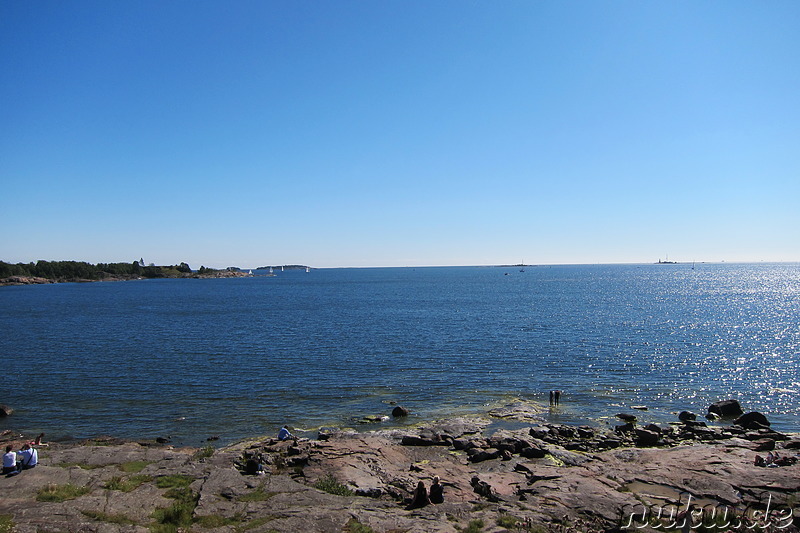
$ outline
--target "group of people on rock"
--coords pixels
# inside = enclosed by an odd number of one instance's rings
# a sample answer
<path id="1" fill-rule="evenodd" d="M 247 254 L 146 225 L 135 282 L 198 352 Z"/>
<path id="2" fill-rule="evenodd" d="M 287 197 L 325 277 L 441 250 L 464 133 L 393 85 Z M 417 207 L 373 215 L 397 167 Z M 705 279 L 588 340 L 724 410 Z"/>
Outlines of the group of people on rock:
<path id="1" fill-rule="evenodd" d="M 770 451 L 765 458 L 756 454 L 754 462 L 755 466 L 768 467 L 788 466 L 797 463 L 797 457 L 785 456 L 780 456 L 777 451 L 775 452 Z"/>
<path id="2" fill-rule="evenodd" d="M 419 481 L 415 490 L 412 501 L 406 508 L 408 510 L 420 508 L 432 504 L 440 504 L 444 502 L 443 489 L 439 476 L 434 476 L 430 489 L 430 491 L 427 490 L 423 481 Z"/>
<path id="3" fill-rule="evenodd" d="M 3 466 L 2 475 L 16 475 L 22 471 L 36 467 L 39 459 L 38 452 L 34 446 L 46 446 L 46 444 L 42 444 L 42 438 L 45 434 L 41 433 L 34 441 L 27 442 L 21 447 L 20 451 L 15 452 L 13 444 L 7 444 L 3 458 Z"/>

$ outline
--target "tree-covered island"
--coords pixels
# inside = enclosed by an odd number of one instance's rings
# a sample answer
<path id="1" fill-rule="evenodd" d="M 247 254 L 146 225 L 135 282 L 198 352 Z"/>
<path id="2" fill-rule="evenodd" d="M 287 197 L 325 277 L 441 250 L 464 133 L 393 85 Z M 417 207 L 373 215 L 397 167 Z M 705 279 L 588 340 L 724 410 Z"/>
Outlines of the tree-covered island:
<path id="1" fill-rule="evenodd" d="M 195 272 L 185 261 L 177 265 L 157 266 L 153 264 L 145 265 L 143 259 L 129 263 L 102 263 L 94 264 L 78 261 L 47 261 L 41 260 L 36 262 L 12 264 L 0 261 L 0 285 L 101 281 L 112 281 L 157 278 L 204 278 L 241 277 L 250 275 L 233 266 L 223 270 L 209 268 L 202 266 Z"/>

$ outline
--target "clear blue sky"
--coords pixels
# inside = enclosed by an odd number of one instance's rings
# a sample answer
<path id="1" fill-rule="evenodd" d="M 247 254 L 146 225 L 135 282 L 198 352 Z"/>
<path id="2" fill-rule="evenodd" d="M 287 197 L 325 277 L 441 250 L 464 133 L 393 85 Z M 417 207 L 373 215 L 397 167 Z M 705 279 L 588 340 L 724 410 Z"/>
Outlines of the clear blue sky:
<path id="1" fill-rule="evenodd" d="M 800 261 L 800 2 L 790 1 L 284 1 L 0 1 L 0 261 L 53 260 L 187 262 L 194 268 L 300 263 L 318 266 L 450 265 L 527 263 L 653 262 L 666 256 L 677 261 Z"/>

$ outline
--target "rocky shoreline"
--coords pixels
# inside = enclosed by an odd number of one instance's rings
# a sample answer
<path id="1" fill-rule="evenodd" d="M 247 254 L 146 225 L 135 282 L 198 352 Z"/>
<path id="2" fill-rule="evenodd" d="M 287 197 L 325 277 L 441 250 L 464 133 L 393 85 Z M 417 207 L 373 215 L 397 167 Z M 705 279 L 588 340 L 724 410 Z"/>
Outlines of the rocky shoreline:
<path id="1" fill-rule="evenodd" d="M 140 276 L 118 276 L 108 275 L 100 279 L 85 279 L 81 278 L 59 279 L 54 279 L 31 276 L 12 276 L 5 278 L 0 278 L 0 286 L 29 285 L 64 283 L 83 283 L 96 282 L 119 281 L 130 281 L 148 279 Z M 200 274 L 196 272 L 188 273 L 182 273 L 179 278 L 204 279 L 229 278 L 238 277 L 252 277 L 252 274 L 240 271 L 219 270 Z"/>
<path id="2" fill-rule="evenodd" d="M 153 441 L 125 442 L 111 438 L 42 447 L 39 467 L 0 480 L 0 531 L 35 532 L 87 531 L 94 532 L 196 531 L 233 532 L 344 532 L 663 531 L 669 524 L 664 518 L 693 502 L 699 510 L 726 509 L 742 523 L 705 531 L 753 531 L 741 517 L 752 515 L 766 525 L 758 531 L 796 531 L 800 509 L 794 510 L 800 490 L 799 438 L 772 430 L 765 418 L 752 414 L 740 415 L 733 425 L 710 427 L 686 412 L 674 424 L 637 426 L 632 414 L 620 413 L 621 424 L 613 429 L 534 423 L 524 428 L 487 433 L 491 420 L 485 417 L 461 418 L 431 423 L 420 427 L 359 433 L 351 430 L 321 431 L 316 438 L 282 441 L 267 437 L 220 448 L 177 448 Z M 435 475 L 443 481 L 444 503 L 408 508 L 419 481 L 428 487 Z M 533 417 L 523 402 L 497 412 L 495 416 Z M 22 438 L 7 431 L 0 440 L 18 448 Z M 774 465 L 757 466 L 757 457 L 774 458 Z M 656 528 L 656 511 L 662 519 Z"/>

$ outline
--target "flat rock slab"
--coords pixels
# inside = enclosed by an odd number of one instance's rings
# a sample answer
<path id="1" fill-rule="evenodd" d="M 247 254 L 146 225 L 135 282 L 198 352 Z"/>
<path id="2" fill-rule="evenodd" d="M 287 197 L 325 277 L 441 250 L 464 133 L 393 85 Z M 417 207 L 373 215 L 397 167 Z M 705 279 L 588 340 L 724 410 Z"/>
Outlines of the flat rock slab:
<path id="1" fill-rule="evenodd" d="M 316 532 L 342 532 L 357 522 L 380 532 L 455 532 L 465 529 L 471 520 L 482 519 L 488 532 L 510 529 L 498 526 L 498 520 L 535 523 L 544 530 L 562 531 L 567 527 L 587 532 L 604 530 L 644 505 L 671 505 L 690 494 L 696 503 L 713 502 L 741 507 L 760 503 L 768 493 L 776 504 L 796 501 L 800 493 L 800 464 L 773 468 L 755 467 L 753 442 L 740 438 L 668 448 L 621 448 L 591 453 L 576 452 L 532 438 L 525 429 L 495 435 L 499 437 L 527 438 L 548 452 L 542 459 L 528 459 L 516 453 L 476 463 L 468 461 L 467 452 L 448 446 L 402 446 L 396 433 L 334 433 L 325 440 L 276 441 L 256 440 L 220 449 L 208 456 L 195 450 L 127 443 L 106 446 L 56 445 L 40 449 L 40 466 L 15 476 L 0 478 L 0 515 L 11 517 L 16 532 L 146 532 L 155 522 L 153 511 L 174 505 L 169 489 L 157 486 L 162 476 L 185 476 L 198 502 L 192 512 L 191 531 Z M 405 509 L 419 480 L 429 487 L 434 475 L 442 478 L 445 502 L 412 510 Z M 491 440 L 472 432 L 477 426 L 459 423 L 417 429 L 420 433 L 441 434 L 487 442 Z M 85 493 L 64 501 L 38 501 L 37 496 L 48 487 L 69 485 L 85 489 Z M 266 472 L 261 475 L 243 475 L 239 469 L 245 454 L 261 456 Z M 354 495 L 334 495 L 315 488 L 316 482 L 333 478 Z M 106 488 L 111 481 L 138 481 L 128 492 Z M 796 456 L 798 450 L 780 448 L 782 456 Z"/>

